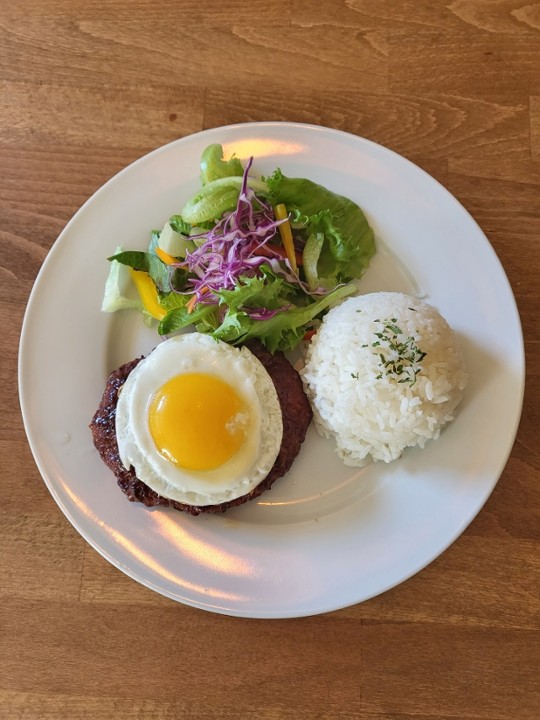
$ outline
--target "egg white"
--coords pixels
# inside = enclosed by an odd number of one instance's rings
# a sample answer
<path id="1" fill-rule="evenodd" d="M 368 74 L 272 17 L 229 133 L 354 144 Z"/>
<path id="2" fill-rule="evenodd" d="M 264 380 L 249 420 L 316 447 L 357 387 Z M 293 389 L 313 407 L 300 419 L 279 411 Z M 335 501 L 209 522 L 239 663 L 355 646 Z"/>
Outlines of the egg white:
<path id="1" fill-rule="evenodd" d="M 160 495 L 185 504 L 203 506 L 230 501 L 249 493 L 268 475 L 279 453 L 283 432 L 283 425 L 281 409 L 273 381 L 260 361 L 246 348 L 236 348 L 201 333 L 188 333 L 165 340 L 133 369 L 120 391 L 116 414 L 116 432 L 120 458 L 127 470 L 132 465 L 138 478 Z M 245 441 L 239 451 L 228 461 L 218 468 L 207 471 L 185 470 L 171 463 L 158 452 L 149 429 L 148 412 L 153 396 L 165 382 L 178 375 L 193 372 L 211 374 L 228 383 L 246 400 L 252 421 Z"/>

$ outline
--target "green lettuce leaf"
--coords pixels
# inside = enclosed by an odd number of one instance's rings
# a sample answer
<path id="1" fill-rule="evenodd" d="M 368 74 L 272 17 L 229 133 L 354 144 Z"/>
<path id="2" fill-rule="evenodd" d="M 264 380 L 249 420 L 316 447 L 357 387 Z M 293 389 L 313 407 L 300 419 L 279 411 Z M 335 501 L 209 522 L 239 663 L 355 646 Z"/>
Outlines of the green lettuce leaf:
<path id="1" fill-rule="evenodd" d="M 348 198 L 336 194 L 324 187 L 304 178 L 288 178 L 278 169 L 266 181 L 269 188 L 269 196 L 273 204 L 284 203 L 287 209 L 292 215 L 293 224 L 304 228 L 307 236 L 319 233 L 324 234 L 324 241 L 320 249 L 315 275 L 312 271 L 312 283 L 319 279 L 324 286 L 330 286 L 361 277 L 375 251 L 374 234 L 362 210 Z M 309 268 L 313 269 L 312 257 L 310 259 Z"/>
<path id="2" fill-rule="evenodd" d="M 235 176 L 243 177 L 243 168 L 240 160 L 234 156 L 226 162 L 223 158 L 223 149 L 221 144 L 210 144 L 203 152 L 201 158 L 201 184 L 205 185 L 220 178 Z"/>
<path id="3" fill-rule="evenodd" d="M 161 335 L 167 335 L 187 327 L 191 325 L 195 325 L 198 331 L 207 333 L 212 331 L 216 327 L 217 323 L 216 319 L 217 311 L 216 306 L 199 303 L 195 307 L 192 312 L 188 312 L 186 306 L 189 295 L 185 304 L 172 309 L 167 314 L 160 322 L 158 326 L 158 333 Z M 181 295 L 176 297 L 187 297 Z"/>
<path id="4" fill-rule="evenodd" d="M 175 267 L 172 273 L 170 267 L 161 261 L 154 252 L 132 251 L 125 251 L 116 254 L 108 258 L 109 262 L 113 260 L 137 270 L 147 272 L 159 291 L 163 293 L 169 293 L 173 290 L 183 290 L 187 277 L 187 273 L 183 269 Z"/>
<path id="5" fill-rule="evenodd" d="M 115 261 L 139 271 L 143 271 L 148 273 L 158 289 L 162 292 L 170 292 L 171 288 L 170 283 L 170 273 L 165 265 L 154 253 L 139 251 L 124 251 L 108 258 L 109 261 Z"/>
<path id="6" fill-rule="evenodd" d="M 148 252 L 156 255 L 155 250 L 159 245 L 159 240 L 161 231 L 157 230 L 152 230 L 150 234 L 150 239 L 148 247 Z M 117 250 L 116 253 L 117 254 L 121 251 Z"/>
<path id="7" fill-rule="evenodd" d="M 216 179 L 206 184 L 186 202 L 181 212 L 182 219 L 192 225 L 199 225 L 211 221 L 217 221 L 226 212 L 236 208 L 242 185 L 243 178 L 238 176 L 230 176 Z M 248 178 L 248 184 L 255 192 L 266 193 L 268 189 L 266 183 L 254 178 Z"/>
<path id="8" fill-rule="evenodd" d="M 160 300 L 160 305 L 168 311 L 173 310 L 178 308 L 182 308 L 186 306 L 191 296 L 182 294 L 175 292 L 171 292 L 165 295 L 161 295 Z"/>
<path id="9" fill-rule="evenodd" d="M 101 310 L 104 312 L 115 312 L 122 309 L 135 309 L 142 312 L 143 306 L 138 294 L 134 290 L 127 267 L 113 259 L 110 264 L 109 272 L 106 280 Z M 116 253 L 122 253 L 122 246 L 118 246 Z M 128 296 L 131 290 L 132 296 Z"/>
<path id="10" fill-rule="evenodd" d="M 172 308 L 158 326 L 158 331 L 162 336 L 194 325 L 199 332 L 209 333 L 215 338 L 231 344 L 239 344 L 251 339 L 257 338 L 273 353 L 278 350 L 287 351 L 294 349 L 303 338 L 305 333 L 305 326 L 323 313 L 326 309 L 357 291 L 354 285 L 343 285 L 303 306 L 296 306 L 290 301 L 297 290 L 279 277 L 270 282 L 263 278 L 242 278 L 242 282 L 232 290 L 222 290 L 217 293 L 220 300 L 220 307 L 198 303 L 191 313 L 185 308 L 190 297 L 176 294 L 174 300 L 169 296 L 162 301 L 162 306 Z M 266 320 L 255 320 L 250 317 L 249 310 L 262 308 L 273 310 L 285 309 Z"/>
<path id="11" fill-rule="evenodd" d="M 174 231 L 179 233 L 183 235 L 189 236 L 191 231 L 191 225 L 185 221 L 181 215 L 174 215 L 169 218 L 169 223 Z"/>
<path id="12" fill-rule="evenodd" d="M 273 276 L 270 282 L 268 281 L 269 273 L 267 272 L 261 277 L 246 278 L 242 276 L 240 284 L 231 290 L 220 290 L 217 294 L 222 303 L 226 304 L 230 312 L 235 312 L 241 308 L 265 308 L 271 310 L 278 309 L 288 303 L 293 288 L 286 283 L 283 279 Z"/>
<path id="13" fill-rule="evenodd" d="M 228 309 L 222 323 L 212 334 L 216 338 L 232 344 L 236 344 L 252 339 L 258 339 L 273 353 L 279 350 L 286 352 L 294 349 L 303 338 L 306 331 L 305 326 L 316 318 L 324 311 L 346 297 L 357 292 L 357 288 L 352 285 L 341 285 L 326 295 L 303 307 L 289 306 L 283 311 L 266 320 L 252 320 L 245 311 Z"/>

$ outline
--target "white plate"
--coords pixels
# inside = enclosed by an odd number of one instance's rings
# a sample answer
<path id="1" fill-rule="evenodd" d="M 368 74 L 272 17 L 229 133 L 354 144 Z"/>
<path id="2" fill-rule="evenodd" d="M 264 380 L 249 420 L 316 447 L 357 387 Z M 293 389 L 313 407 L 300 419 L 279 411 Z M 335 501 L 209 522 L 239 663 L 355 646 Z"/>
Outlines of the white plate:
<path id="1" fill-rule="evenodd" d="M 513 443 L 521 410 L 524 378 L 523 342 L 518 314 L 508 281 L 487 239 L 462 206 L 432 178 L 405 159 L 376 144 L 345 133 L 314 126 L 283 123 L 256 123 L 214 129 L 178 140 L 143 157 L 110 180 L 77 213 L 58 238 L 40 272 L 29 301 L 21 339 L 19 373 L 21 405 L 30 447 L 50 492 L 71 523 L 98 552 L 135 580 L 173 599 L 199 608 L 239 616 L 274 618 L 321 613 L 366 600 L 405 580 L 432 561 L 459 536 L 485 503 L 503 469 Z M 157 344 L 157 335 L 143 326 L 137 313 L 101 314 L 100 306 L 108 265 L 105 258 L 121 243 L 125 248 L 146 247 L 149 230 L 160 226 L 197 187 L 200 151 L 216 141 L 243 159 L 255 155 L 254 170 L 267 174 L 279 165 L 287 175 L 308 177 L 360 203 L 384 243 L 363 281 L 362 291 L 390 290 L 415 291 L 415 282 L 461 336 L 471 378 L 457 420 L 423 451 L 408 450 L 399 461 L 354 472 L 340 463 L 330 444 L 312 430 L 291 472 L 260 499 L 219 516 L 192 517 L 171 510 L 149 509 L 128 502 L 94 449 L 88 425 L 100 399 L 109 371 Z"/>

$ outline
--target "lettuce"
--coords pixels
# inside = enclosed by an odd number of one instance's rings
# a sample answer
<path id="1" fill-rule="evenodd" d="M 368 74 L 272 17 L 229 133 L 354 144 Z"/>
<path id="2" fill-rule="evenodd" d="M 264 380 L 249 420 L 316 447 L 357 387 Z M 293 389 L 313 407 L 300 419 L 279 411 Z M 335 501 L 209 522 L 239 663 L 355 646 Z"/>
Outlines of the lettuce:
<path id="1" fill-rule="evenodd" d="M 147 272 L 159 291 L 163 293 L 168 293 L 174 290 L 183 290 L 187 277 L 187 273 L 183 270 L 179 268 L 169 266 L 162 262 L 158 256 L 152 252 L 134 251 L 126 251 L 115 254 L 107 259 L 110 261 L 116 261 L 122 265 L 126 265 L 136 270 Z"/>
<path id="2" fill-rule="evenodd" d="M 313 264 L 313 256 L 309 258 L 307 264 L 311 271 L 310 286 L 317 282 L 324 287 L 332 287 L 337 284 L 361 277 L 375 252 L 374 234 L 362 210 L 349 199 L 334 193 L 326 188 L 307 179 L 299 178 L 287 178 L 278 168 L 266 181 L 269 188 L 269 197 L 273 204 L 284 203 L 291 216 L 295 227 L 300 227 L 307 236 L 315 236 L 319 245 L 318 232 L 325 237 L 320 247 L 315 268 Z M 306 245 L 310 251 L 313 246 Z"/>
<path id="3" fill-rule="evenodd" d="M 236 208 L 243 182 L 243 178 L 238 176 L 231 176 L 217 179 L 210 182 L 205 185 L 187 201 L 181 212 L 182 219 L 192 225 L 197 225 L 211 221 L 217 221 L 226 212 Z M 263 181 L 253 178 L 248 178 L 247 183 L 253 190 L 264 194 L 267 190 L 267 186 Z"/>
<path id="4" fill-rule="evenodd" d="M 351 285 L 343 285 L 336 288 L 331 292 L 304 306 L 284 305 L 282 311 L 278 312 L 268 319 L 252 319 L 246 310 L 241 308 L 239 304 L 242 294 L 248 295 L 246 302 L 251 303 L 255 297 L 258 301 L 267 289 L 272 289 L 275 283 L 265 285 L 261 293 L 257 288 L 253 297 L 249 297 L 250 284 L 229 292 L 237 294 L 236 303 L 232 303 L 230 296 L 226 297 L 228 307 L 224 319 L 220 325 L 212 334 L 216 338 L 232 344 L 243 343 L 250 339 L 259 339 L 273 353 L 279 350 L 284 352 L 293 350 L 304 337 L 306 330 L 306 325 L 314 320 L 324 311 L 346 297 L 357 292 L 356 286 Z"/>
<path id="5" fill-rule="evenodd" d="M 235 176 L 243 177 L 244 170 L 240 160 L 233 156 L 230 160 L 226 161 L 223 158 L 223 149 L 221 144 L 211 144 L 203 151 L 200 164 L 201 168 L 201 183 L 203 186 L 215 180 L 226 177 Z"/>
<path id="6" fill-rule="evenodd" d="M 233 157 L 226 162 L 223 158 L 223 147 L 219 144 L 212 144 L 204 150 L 201 159 L 201 189 L 188 200 L 181 212 L 181 218 L 184 224 L 191 225 L 198 225 L 218 220 L 226 212 L 232 210 L 236 207 L 242 186 L 244 173 L 244 169 L 239 159 Z M 247 184 L 254 190 L 264 194 L 269 190 L 263 181 L 253 178 L 247 178 Z"/>
<path id="7" fill-rule="evenodd" d="M 122 309 L 135 309 L 142 312 L 143 306 L 139 296 L 129 297 L 127 293 L 131 290 L 134 296 L 133 288 L 127 267 L 116 260 L 112 259 L 105 285 L 104 295 L 101 310 L 104 312 L 115 312 Z M 117 246 L 116 254 L 123 252 L 121 246 Z"/>
<path id="8" fill-rule="evenodd" d="M 169 223 L 173 230 L 178 233 L 184 235 L 189 236 L 191 231 L 191 225 L 187 223 L 181 215 L 174 215 L 169 218 Z"/>
<path id="9" fill-rule="evenodd" d="M 189 296 L 182 296 L 176 295 L 176 298 L 185 298 L 185 303 L 169 311 L 165 317 L 160 322 L 158 326 L 158 333 L 161 335 L 167 335 L 179 330 L 181 330 L 191 325 L 195 325 L 198 331 L 207 333 L 214 330 L 217 323 L 216 319 L 217 309 L 215 305 L 205 305 L 199 302 L 190 313 L 186 306 Z M 167 302 L 172 301 L 169 295 L 163 303 L 161 304 L 165 306 Z"/>
<path id="10" fill-rule="evenodd" d="M 269 283 L 265 277 L 244 278 L 233 290 L 223 290 L 218 292 L 220 303 L 219 307 L 198 303 L 190 314 L 184 306 L 172 309 L 160 323 L 157 330 L 161 334 L 168 334 L 194 324 L 199 331 L 208 332 L 215 338 L 231 344 L 239 344 L 251 339 L 259 339 L 273 353 L 278 350 L 287 351 L 294 349 L 303 338 L 306 331 L 306 325 L 314 320 L 326 309 L 349 295 L 356 293 L 356 288 L 352 285 L 338 287 L 331 292 L 305 305 L 294 305 L 292 300 L 297 290 L 279 278 L 275 278 Z M 270 311 L 268 319 L 255 319 L 251 314 L 256 315 L 261 308 Z"/>

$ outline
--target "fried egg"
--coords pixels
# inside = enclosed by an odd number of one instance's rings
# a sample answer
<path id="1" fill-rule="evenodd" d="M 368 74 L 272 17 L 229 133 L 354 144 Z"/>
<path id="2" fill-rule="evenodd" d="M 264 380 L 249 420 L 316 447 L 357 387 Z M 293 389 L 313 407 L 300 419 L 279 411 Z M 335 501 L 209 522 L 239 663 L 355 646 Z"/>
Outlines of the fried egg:
<path id="1" fill-rule="evenodd" d="M 279 453 L 283 432 L 282 412 L 273 381 L 260 361 L 246 348 L 237 348 L 199 333 L 189 333 L 170 338 L 159 345 L 133 369 L 120 391 L 116 415 L 116 432 L 120 458 L 127 470 L 132 465 L 138 478 L 160 495 L 185 504 L 204 506 L 230 501 L 249 493 L 268 475 Z"/>

